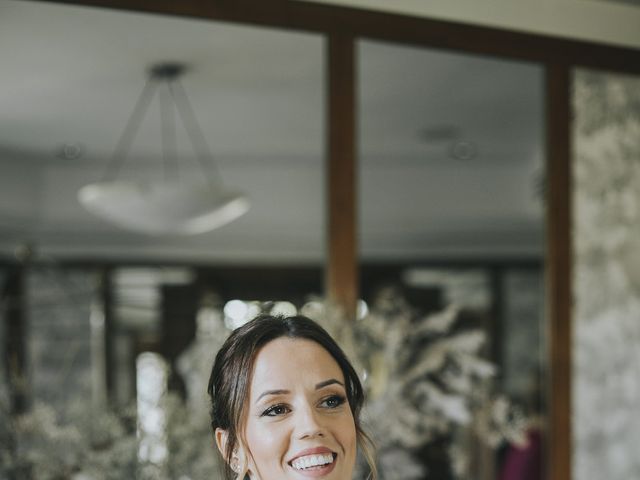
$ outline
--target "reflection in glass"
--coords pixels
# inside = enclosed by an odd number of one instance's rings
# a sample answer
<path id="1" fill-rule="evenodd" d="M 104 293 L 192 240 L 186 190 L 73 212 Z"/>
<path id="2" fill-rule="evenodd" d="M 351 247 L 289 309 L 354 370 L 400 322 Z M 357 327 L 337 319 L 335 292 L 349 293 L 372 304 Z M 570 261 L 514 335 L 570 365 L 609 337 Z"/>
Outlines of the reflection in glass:
<path id="1" fill-rule="evenodd" d="M 544 366 L 542 263 L 544 258 L 544 176 L 543 69 L 537 65 L 366 40 L 358 42 L 360 243 L 362 251 L 361 282 L 364 296 L 374 312 L 379 310 L 379 292 L 391 286 L 406 303 L 416 339 L 414 343 L 416 364 L 425 352 L 447 350 L 439 345 L 456 345 L 454 339 L 463 334 L 478 341 L 465 357 L 454 350 L 443 353 L 444 367 L 427 375 L 426 379 L 437 379 L 421 409 L 434 408 L 440 398 L 456 397 L 469 416 L 437 429 L 427 426 L 437 433 L 403 449 L 402 459 L 383 471 L 406 478 L 420 478 L 419 469 L 438 479 L 510 480 L 526 478 L 515 458 L 526 452 L 537 466 L 525 473 L 539 479 L 542 474 L 540 438 L 544 421 L 541 388 Z M 424 315 L 445 316 L 453 307 L 458 313 L 438 340 L 421 332 Z M 471 365 L 488 374 L 470 390 L 459 389 L 471 381 L 464 376 Z M 397 315 L 386 315 L 390 338 L 394 338 Z M 385 443 L 383 457 L 398 446 Z M 458 363 L 462 356 L 470 361 Z"/>
<path id="2" fill-rule="evenodd" d="M 207 405 L 203 405 L 202 372 L 229 331 L 223 324 L 223 305 L 234 298 L 247 299 L 245 315 L 268 309 L 291 314 L 304 295 L 318 292 L 324 255 L 324 106 L 323 39 L 321 35 L 235 24 L 51 3 L 6 0 L 2 5 L 0 57 L 4 60 L 2 102 L 0 140 L 0 253 L 13 265 L 16 246 L 28 239 L 37 255 L 25 272 L 23 326 L 31 402 L 47 402 L 47 408 L 32 410 L 37 442 L 20 445 L 26 468 L 52 478 L 66 478 L 71 471 L 80 478 L 143 478 L 138 469 L 158 462 L 169 478 L 208 478 L 219 470 L 211 446 Z M 184 80 L 202 128 L 229 183 L 242 186 L 254 205 L 249 214 L 213 233 L 185 239 L 172 237 L 152 238 L 120 230 L 85 213 L 74 196 L 79 187 L 100 177 L 139 90 L 145 67 L 161 59 L 185 62 L 190 73 Z M 154 110 L 144 119 L 131 150 L 134 155 L 123 167 L 133 179 L 161 176 L 158 112 Z M 176 141 L 181 179 L 200 171 L 184 131 L 178 127 Z M 35 263 L 95 266 L 96 271 L 86 272 L 77 267 L 36 271 Z M 276 271 L 268 282 L 250 272 L 267 264 Z M 131 417 L 131 405 L 138 405 L 140 448 L 136 446 L 136 419 Z M 301 283 L 281 274 L 302 265 Z M 159 404 L 164 391 L 172 403 L 165 416 Z M 205 302 L 200 296 L 211 287 L 217 298 Z M 3 417 L 0 428 L 3 447 L 5 426 L 12 424 Z M 291 301 L 268 306 L 262 304 L 266 299 Z"/>
<path id="3" fill-rule="evenodd" d="M 148 462 L 161 467 L 168 455 L 166 433 L 167 418 L 163 406 L 163 400 L 167 392 L 167 368 L 165 360 L 159 355 L 150 352 L 146 352 L 139 355 L 136 361 L 136 379 L 137 401 L 138 427 L 137 433 L 139 441 L 138 452 L 138 457 L 141 462 Z"/>
<path id="4" fill-rule="evenodd" d="M 26 322 L 28 326 L 26 341 L 32 400 L 45 404 L 52 408 L 60 418 L 68 419 L 73 417 L 72 410 L 78 407 L 79 400 L 90 401 L 92 397 L 91 361 L 92 355 L 91 308 L 97 293 L 98 284 L 95 272 L 75 269 L 58 268 L 54 266 L 30 267 L 26 276 L 24 305 L 26 312 Z"/>

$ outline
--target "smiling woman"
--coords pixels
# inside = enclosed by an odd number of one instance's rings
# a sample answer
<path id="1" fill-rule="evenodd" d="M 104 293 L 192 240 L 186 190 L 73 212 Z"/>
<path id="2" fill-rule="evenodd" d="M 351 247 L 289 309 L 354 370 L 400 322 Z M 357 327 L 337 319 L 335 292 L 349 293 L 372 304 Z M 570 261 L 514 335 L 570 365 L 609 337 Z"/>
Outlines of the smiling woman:
<path id="1" fill-rule="evenodd" d="M 371 442 L 360 426 L 359 414 L 364 400 L 363 389 L 355 371 L 338 345 L 321 327 L 305 316 L 277 317 L 262 315 L 234 331 L 216 356 L 208 386 L 212 404 L 211 417 L 216 443 L 225 460 L 224 478 L 260 480 L 319 478 L 330 480 L 352 480 L 358 446 L 372 471 L 368 478 L 376 480 L 376 471 Z"/>

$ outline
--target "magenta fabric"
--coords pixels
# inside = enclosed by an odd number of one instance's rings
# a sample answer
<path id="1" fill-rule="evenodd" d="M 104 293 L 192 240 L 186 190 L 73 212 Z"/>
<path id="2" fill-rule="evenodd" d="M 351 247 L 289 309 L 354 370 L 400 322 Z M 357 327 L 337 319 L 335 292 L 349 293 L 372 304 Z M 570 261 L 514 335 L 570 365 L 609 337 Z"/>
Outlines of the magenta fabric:
<path id="1" fill-rule="evenodd" d="M 536 430 L 531 430 L 527 436 L 528 441 L 526 446 L 520 447 L 513 445 L 509 446 L 504 459 L 500 473 L 499 480 L 542 480 L 542 440 L 540 432 Z"/>

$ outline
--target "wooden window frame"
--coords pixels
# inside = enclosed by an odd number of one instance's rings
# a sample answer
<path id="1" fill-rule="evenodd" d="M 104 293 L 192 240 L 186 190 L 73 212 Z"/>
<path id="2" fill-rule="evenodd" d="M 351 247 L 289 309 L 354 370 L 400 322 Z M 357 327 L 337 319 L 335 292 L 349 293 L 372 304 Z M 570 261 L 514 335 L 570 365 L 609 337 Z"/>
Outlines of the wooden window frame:
<path id="1" fill-rule="evenodd" d="M 358 288 L 357 269 L 356 151 L 355 60 L 354 44 L 356 40 L 365 38 L 539 63 L 544 67 L 546 80 L 545 104 L 546 108 L 547 198 L 546 288 L 548 304 L 550 418 L 547 443 L 549 480 L 571 480 L 571 265 L 572 255 L 571 232 L 571 73 L 576 66 L 640 75 L 640 50 L 429 19 L 288 0 L 61 0 L 51 2 L 205 19 L 318 33 L 326 36 L 328 47 L 327 70 L 328 86 L 327 107 L 328 137 L 327 141 L 328 251 L 325 273 L 327 295 L 348 313 L 354 311 Z"/>

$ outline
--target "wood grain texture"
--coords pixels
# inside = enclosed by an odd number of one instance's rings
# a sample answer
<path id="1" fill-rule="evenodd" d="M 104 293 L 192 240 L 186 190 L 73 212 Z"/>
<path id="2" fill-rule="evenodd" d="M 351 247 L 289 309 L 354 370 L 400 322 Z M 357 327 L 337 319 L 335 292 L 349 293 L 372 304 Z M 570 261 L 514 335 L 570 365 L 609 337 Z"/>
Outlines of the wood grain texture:
<path id="1" fill-rule="evenodd" d="M 356 129 L 354 40 L 351 36 L 338 33 L 333 33 L 328 38 L 327 74 L 328 78 L 328 119 L 327 198 L 327 256 L 325 278 L 325 290 L 329 301 L 340 309 L 347 319 L 355 319 L 358 290 L 356 191 L 356 148 L 355 135 Z"/>
<path id="2" fill-rule="evenodd" d="M 595 43 L 431 19 L 290 0 L 157 0 L 51 0 L 50 3 L 72 4 L 223 21 L 326 34 L 333 32 L 342 32 L 353 36 L 421 45 L 427 47 L 498 56 L 528 61 L 564 63 L 593 68 L 632 73 L 640 73 L 640 51 L 636 49 L 605 45 Z"/>
<path id="3" fill-rule="evenodd" d="M 569 66 L 565 64 L 549 64 L 546 71 L 547 187 L 547 251 L 546 288 L 549 352 L 548 412 L 549 416 L 546 441 L 547 451 L 548 480 L 571 480 L 572 455 L 571 410 L 571 380 L 572 336 L 571 331 L 572 297 L 571 280 L 572 270 L 571 203 L 572 190 L 571 180 L 571 79 Z"/>

